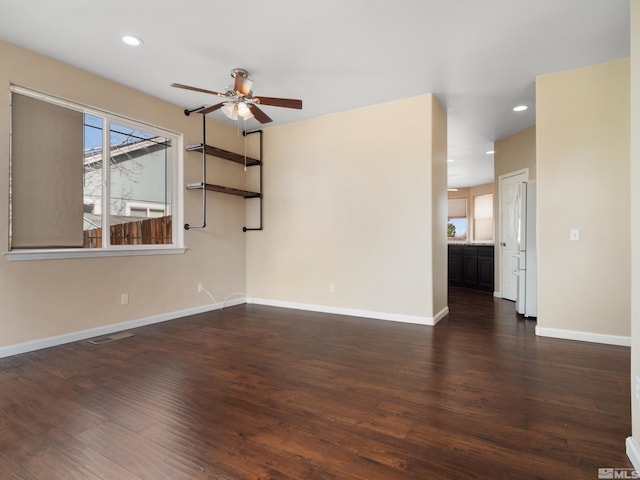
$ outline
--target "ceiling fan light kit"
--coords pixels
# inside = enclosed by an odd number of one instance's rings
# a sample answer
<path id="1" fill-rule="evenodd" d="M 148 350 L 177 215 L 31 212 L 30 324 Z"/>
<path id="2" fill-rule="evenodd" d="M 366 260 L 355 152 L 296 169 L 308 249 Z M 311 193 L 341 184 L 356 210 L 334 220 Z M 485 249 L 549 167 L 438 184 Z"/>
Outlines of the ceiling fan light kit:
<path id="1" fill-rule="evenodd" d="M 224 114 L 229 118 L 233 120 L 238 120 L 239 117 L 245 120 L 247 120 L 254 117 L 254 116 L 249 107 L 243 102 L 225 102 L 221 109 Z"/>
<path id="2" fill-rule="evenodd" d="M 254 118 L 263 124 L 273 121 L 258 105 L 273 106 L 296 109 L 302 109 L 302 100 L 271 97 L 254 96 L 252 89 L 254 83 L 249 77 L 249 73 L 246 69 L 234 68 L 231 72 L 231 76 L 234 80 L 233 91 L 229 87 L 225 93 L 218 92 L 182 84 L 174 83 L 170 86 L 178 88 L 215 95 L 226 100 L 207 107 L 201 107 L 191 110 L 185 109 L 185 116 L 196 111 L 205 115 L 221 108 L 224 115 L 233 120 Z"/>

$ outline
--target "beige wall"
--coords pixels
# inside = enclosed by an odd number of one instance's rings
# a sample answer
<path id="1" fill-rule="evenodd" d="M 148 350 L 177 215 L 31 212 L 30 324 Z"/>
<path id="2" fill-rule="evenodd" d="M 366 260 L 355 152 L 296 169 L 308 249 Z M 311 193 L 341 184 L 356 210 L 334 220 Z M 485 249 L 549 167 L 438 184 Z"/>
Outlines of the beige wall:
<path id="1" fill-rule="evenodd" d="M 533 125 L 518 132 L 495 142 L 494 147 L 494 170 L 496 189 L 499 176 L 526 168 L 529 170 L 529 179 L 536 179 L 536 126 Z"/>
<path id="2" fill-rule="evenodd" d="M 446 306 L 446 116 L 431 94 L 270 128 L 265 133 L 265 230 L 248 238 L 247 283 L 250 297 L 268 301 L 418 317 L 432 317 Z M 329 283 L 334 283 L 335 291 L 329 292 Z"/>
<path id="3" fill-rule="evenodd" d="M 631 381 L 632 431 L 636 450 L 640 444 L 640 406 L 634 394 L 635 390 L 634 379 L 640 375 L 640 295 L 637 294 L 640 290 L 640 0 L 631 0 L 631 7 L 631 137 L 631 234 L 632 252 L 630 292 L 634 292 L 631 296 L 631 329 L 632 337 L 631 360 Z"/>
<path id="4" fill-rule="evenodd" d="M 630 335 L 630 247 L 629 210 L 630 200 L 629 177 L 629 60 L 616 61 L 539 77 L 536 84 L 537 135 L 538 237 L 538 329 L 555 329 L 626 337 Z M 574 228 L 580 229 L 580 241 L 569 241 L 569 231 Z"/>
<path id="5" fill-rule="evenodd" d="M 185 245 L 189 248 L 185 254 L 172 255 L 33 261 L 7 261 L 6 256 L 0 256 L 0 347 L 89 329 L 140 318 L 198 307 L 212 302 L 210 298 L 197 293 L 197 282 L 201 282 L 219 300 L 245 288 L 245 235 L 241 230 L 244 225 L 245 207 L 242 199 L 211 193 L 209 204 L 208 229 L 185 232 Z M 0 41 L 0 104 L 0 236 L 2 253 L 7 251 L 8 243 L 9 99 L 9 83 L 14 84 L 111 112 L 177 132 L 184 132 L 184 145 L 201 141 L 201 117 L 196 114 L 187 119 L 180 108 L 69 66 Z M 210 141 L 223 148 L 240 150 L 241 144 L 234 129 L 211 122 Z M 211 171 L 225 182 L 238 185 L 244 183 L 242 169 L 213 161 Z M 201 215 L 200 192 L 185 192 L 185 221 L 199 223 Z M 185 153 L 184 182 L 200 180 L 200 155 Z M 130 305 L 120 305 L 120 293 L 129 293 Z"/>
<path id="6" fill-rule="evenodd" d="M 431 282 L 433 294 L 433 301 L 431 313 L 426 315 L 432 317 L 448 310 L 448 262 L 447 239 L 447 121 L 446 113 L 434 96 L 429 95 L 431 107 L 430 143 L 431 147 L 430 156 L 427 160 L 431 170 L 431 182 L 428 186 L 431 191 L 431 207 L 432 213 L 429 226 L 431 230 L 432 238 L 431 250 L 430 254 L 432 265 L 427 268 L 431 275 Z"/>
<path id="7" fill-rule="evenodd" d="M 499 216 L 500 206 L 499 189 L 500 176 L 528 168 L 528 179 L 532 180 L 536 179 L 536 126 L 533 125 L 494 143 L 494 186 L 496 194 L 494 196 L 494 216 L 497 220 L 494 224 L 494 238 L 497 246 L 495 250 L 495 267 L 494 271 L 495 287 L 497 291 L 501 292 L 501 261 L 502 249 L 499 244 L 501 238 Z"/>
<path id="8" fill-rule="evenodd" d="M 247 290 L 246 275 L 249 271 L 252 296 L 339 307 L 423 319 L 446 311 L 446 115 L 431 94 L 414 98 L 265 130 L 265 231 L 243 233 L 246 202 L 238 198 L 209 192 L 207 229 L 185 231 L 186 254 L 103 258 L 15 261 L 0 256 L 0 347 L 52 337 L 173 312 L 185 312 L 214 302 L 207 296 L 197 293 L 197 282 L 202 282 L 218 301 Z M 185 134 L 184 145 L 201 142 L 201 116 L 185 117 L 178 107 L 21 48 L 0 41 L 0 81 L 7 93 L 10 83 Z M 0 103 L 0 171 L 5 172 L 0 187 L 0 234 L 5 240 L 4 252 L 8 250 L 8 234 L 9 94 Z M 242 188 L 247 182 L 244 172 L 234 164 L 209 157 L 209 181 Z M 208 143 L 240 152 L 244 147 L 235 129 L 209 120 Z M 200 192 L 184 192 L 185 222 L 199 223 L 201 214 Z M 200 181 L 200 154 L 185 153 L 184 182 Z M 120 305 L 120 294 L 129 293 L 129 305 Z M 335 293 L 329 294 L 328 283 L 335 283 Z M 249 154 L 256 154 L 254 146 L 249 144 Z M 256 170 L 249 170 L 249 177 L 256 178 Z M 389 118 L 403 118 L 402 122 L 390 122 Z M 246 239 L 252 240 L 251 248 L 246 249 Z M 253 261 L 247 270 L 246 255 Z M 250 214 L 249 224 L 258 219 Z"/>

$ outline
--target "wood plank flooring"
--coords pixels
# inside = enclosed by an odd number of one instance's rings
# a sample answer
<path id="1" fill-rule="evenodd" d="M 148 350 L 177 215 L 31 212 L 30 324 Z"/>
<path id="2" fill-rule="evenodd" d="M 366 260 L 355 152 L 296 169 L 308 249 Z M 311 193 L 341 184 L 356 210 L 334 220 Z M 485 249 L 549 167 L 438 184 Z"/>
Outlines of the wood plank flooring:
<path id="1" fill-rule="evenodd" d="M 632 467 L 625 455 L 624 440 L 630 433 L 629 348 L 535 337 L 535 322 L 515 315 L 513 303 L 475 292 L 455 289 L 450 292 L 450 314 L 436 328 L 259 306 L 245 305 L 133 330 L 134 337 L 100 345 L 79 342 L 0 360 L 0 479 L 5 480 L 99 479 L 104 480 L 258 479 L 263 480 L 319 479 L 392 480 L 439 479 L 568 479 L 597 478 L 597 467 Z"/>

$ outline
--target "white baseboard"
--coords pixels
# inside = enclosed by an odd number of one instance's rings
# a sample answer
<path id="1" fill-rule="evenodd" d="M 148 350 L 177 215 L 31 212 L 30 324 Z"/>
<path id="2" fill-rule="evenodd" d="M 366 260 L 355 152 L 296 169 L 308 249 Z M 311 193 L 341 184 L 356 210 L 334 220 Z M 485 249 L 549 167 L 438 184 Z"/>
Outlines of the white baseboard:
<path id="1" fill-rule="evenodd" d="M 626 446 L 626 453 L 628 457 L 636 471 L 636 472 L 640 472 L 640 451 L 637 446 L 636 443 L 631 436 L 626 438 L 625 444 Z"/>
<path id="2" fill-rule="evenodd" d="M 145 317 L 133 320 L 36 340 L 0 347 L 0 358 L 2 358 L 87 339 L 153 324 L 220 309 L 225 307 L 249 303 L 321 312 L 362 317 L 401 322 L 434 326 L 450 312 L 447 306 L 433 317 L 424 317 L 366 311 L 297 303 L 276 301 L 261 299 L 247 298 L 243 296 L 238 298 L 192 308 Z"/>
<path id="3" fill-rule="evenodd" d="M 493 294 L 494 297 L 497 298 L 502 298 L 502 293 L 499 291 L 494 291 Z"/>
<path id="4" fill-rule="evenodd" d="M 434 326 L 441 320 L 449 314 L 449 306 L 445 307 L 433 317 L 433 324 Z"/>
<path id="5" fill-rule="evenodd" d="M 230 300 L 223 302 L 219 302 L 172 312 L 155 315 L 115 324 L 112 324 L 62 335 L 40 339 L 3 347 L 0 347 L 0 358 L 20 354 L 64 344 L 83 340 L 143 326 L 158 323 L 183 317 L 215 310 L 225 307 L 246 303 L 246 298 L 242 297 L 234 300 Z"/>
<path id="6" fill-rule="evenodd" d="M 247 303 L 292 309 L 296 309 L 323 313 L 362 317 L 374 319 L 434 326 L 449 313 L 449 308 L 445 307 L 433 317 L 416 316 L 354 309 L 302 303 L 284 301 L 258 298 L 247 298 Z"/>
<path id="7" fill-rule="evenodd" d="M 581 341 L 629 347 L 631 346 L 631 337 L 611 335 L 587 332 L 549 328 L 536 326 L 535 331 L 536 335 L 540 336 Z"/>

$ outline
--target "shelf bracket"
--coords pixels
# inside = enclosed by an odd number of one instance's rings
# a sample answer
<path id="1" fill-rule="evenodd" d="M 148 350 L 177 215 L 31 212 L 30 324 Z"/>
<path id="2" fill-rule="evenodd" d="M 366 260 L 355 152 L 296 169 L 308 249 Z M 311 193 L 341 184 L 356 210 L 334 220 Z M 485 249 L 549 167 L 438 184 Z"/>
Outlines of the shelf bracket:
<path id="1" fill-rule="evenodd" d="M 185 230 L 188 230 L 194 228 L 206 228 L 206 207 L 207 203 L 206 201 L 207 191 L 204 187 L 206 183 L 206 164 L 207 166 L 206 155 L 204 145 L 206 145 L 206 116 L 202 114 L 202 120 L 203 124 L 202 129 L 202 140 L 203 144 L 202 153 L 202 209 L 203 214 L 202 219 L 202 223 L 199 225 L 191 225 L 187 222 L 184 226 Z M 187 117 L 194 111 L 198 111 L 205 107 L 201 107 L 190 111 L 186 109 L 184 112 Z"/>
<path id="2" fill-rule="evenodd" d="M 260 196 L 258 197 L 259 205 L 259 227 L 255 228 L 246 227 L 248 226 L 243 227 L 243 232 L 252 231 L 259 231 L 263 230 L 263 170 L 264 166 L 263 155 L 263 132 L 260 128 L 260 130 L 248 131 L 243 131 L 243 136 L 251 135 L 257 133 L 259 134 L 259 157 L 260 162 L 259 175 L 259 188 Z"/>

